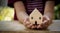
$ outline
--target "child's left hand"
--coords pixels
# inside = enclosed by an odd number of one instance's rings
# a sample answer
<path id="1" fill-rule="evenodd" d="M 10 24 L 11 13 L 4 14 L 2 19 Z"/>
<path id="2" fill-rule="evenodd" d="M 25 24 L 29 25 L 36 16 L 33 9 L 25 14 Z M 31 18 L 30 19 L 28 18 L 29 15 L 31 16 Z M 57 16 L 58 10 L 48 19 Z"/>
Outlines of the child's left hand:
<path id="1" fill-rule="evenodd" d="M 43 28 L 41 29 L 45 28 L 45 29 L 53 22 L 49 22 L 51 21 L 49 17 L 47 16 L 43 16 L 43 20 L 42 24 L 37 26 L 37 30 L 39 28 Z"/>

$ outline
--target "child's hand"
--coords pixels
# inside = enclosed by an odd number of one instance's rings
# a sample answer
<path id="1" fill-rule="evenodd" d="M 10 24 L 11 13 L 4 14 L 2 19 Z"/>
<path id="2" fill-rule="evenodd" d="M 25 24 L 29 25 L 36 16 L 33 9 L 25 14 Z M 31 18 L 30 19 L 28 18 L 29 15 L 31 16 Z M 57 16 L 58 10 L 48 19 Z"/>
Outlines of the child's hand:
<path id="1" fill-rule="evenodd" d="M 28 28 L 33 29 L 37 27 L 35 26 L 29 22 L 29 18 L 28 18 L 24 20 L 23 24 Z"/>
<path id="2" fill-rule="evenodd" d="M 42 24 L 37 26 L 37 28 L 43 28 L 41 29 L 46 28 L 53 22 L 49 22 L 51 21 L 49 17 L 45 16 L 43 16 L 43 23 Z"/>

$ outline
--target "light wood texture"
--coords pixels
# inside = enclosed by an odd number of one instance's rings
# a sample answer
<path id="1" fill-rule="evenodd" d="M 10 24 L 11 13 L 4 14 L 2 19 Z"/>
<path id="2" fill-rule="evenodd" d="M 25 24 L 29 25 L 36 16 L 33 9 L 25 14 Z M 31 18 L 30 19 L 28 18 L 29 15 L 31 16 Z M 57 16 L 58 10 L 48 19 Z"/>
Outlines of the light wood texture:
<path id="1" fill-rule="evenodd" d="M 60 20 L 53 20 L 53 23 L 45 30 L 43 29 L 43 30 L 31 30 L 31 29 L 28 29 L 23 27 L 24 25 L 21 24 L 20 23 L 18 23 L 18 21 L 0 21 L 0 33 L 60 33 Z M 10 23 L 10 27 L 13 28 L 13 29 L 8 30 L 8 28 L 6 28 L 6 25 L 4 26 L 4 22 L 6 22 L 5 24 L 7 23 L 8 24 Z M 15 25 L 12 24 L 18 24 L 18 25 L 16 25 L 16 27 L 14 27 Z M 1 30 L 1 29 L 3 29 L 3 28 L 7 30 Z M 13 27 L 11 27 L 11 25 L 13 25 Z M 20 29 L 16 29 L 16 28 L 20 28 Z M 7 23 L 7 22 L 9 22 L 9 23 Z M 9 27 L 8 25 L 7 27 Z M 11 23 L 11 22 L 13 22 Z M 1 25 L 3 25 L 1 26 Z M 19 25 L 19 27 L 18 26 Z M 14 22 L 15 22 L 15 23 Z M 3 27 L 2 26 L 3 26 Z M 1 27 L 2 27 L 2 28 Z M 13 29 L 14 29 L 14 30 Z M 16 29 L 16 30 L 15 30 Z"/>

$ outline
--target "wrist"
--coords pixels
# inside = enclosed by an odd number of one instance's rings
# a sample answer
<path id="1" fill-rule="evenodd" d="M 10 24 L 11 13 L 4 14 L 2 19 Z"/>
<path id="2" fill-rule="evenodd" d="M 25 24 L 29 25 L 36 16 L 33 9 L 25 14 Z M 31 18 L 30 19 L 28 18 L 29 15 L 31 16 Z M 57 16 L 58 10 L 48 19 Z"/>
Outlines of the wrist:
<path id="1" fill-rule="evenodd" d="M 45 13 L 44 16 L 50 18 L 48 19 L 52 19 L 53 18 L 53 14 L 49 13 Z"/>

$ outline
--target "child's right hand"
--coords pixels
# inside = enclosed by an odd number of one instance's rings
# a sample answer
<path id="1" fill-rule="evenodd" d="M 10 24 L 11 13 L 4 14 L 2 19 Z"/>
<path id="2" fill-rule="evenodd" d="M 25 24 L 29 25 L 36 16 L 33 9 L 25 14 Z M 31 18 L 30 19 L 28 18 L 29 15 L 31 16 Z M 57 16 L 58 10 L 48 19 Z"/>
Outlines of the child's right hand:
<path id="1" fill-rule="evenodd" d="M 30 23 L 29 18 L 26 18 L 23 23 L 26 27 L 32 29 L 36 28 L 36 26 L 34 26 L 34 25 Z"/>

